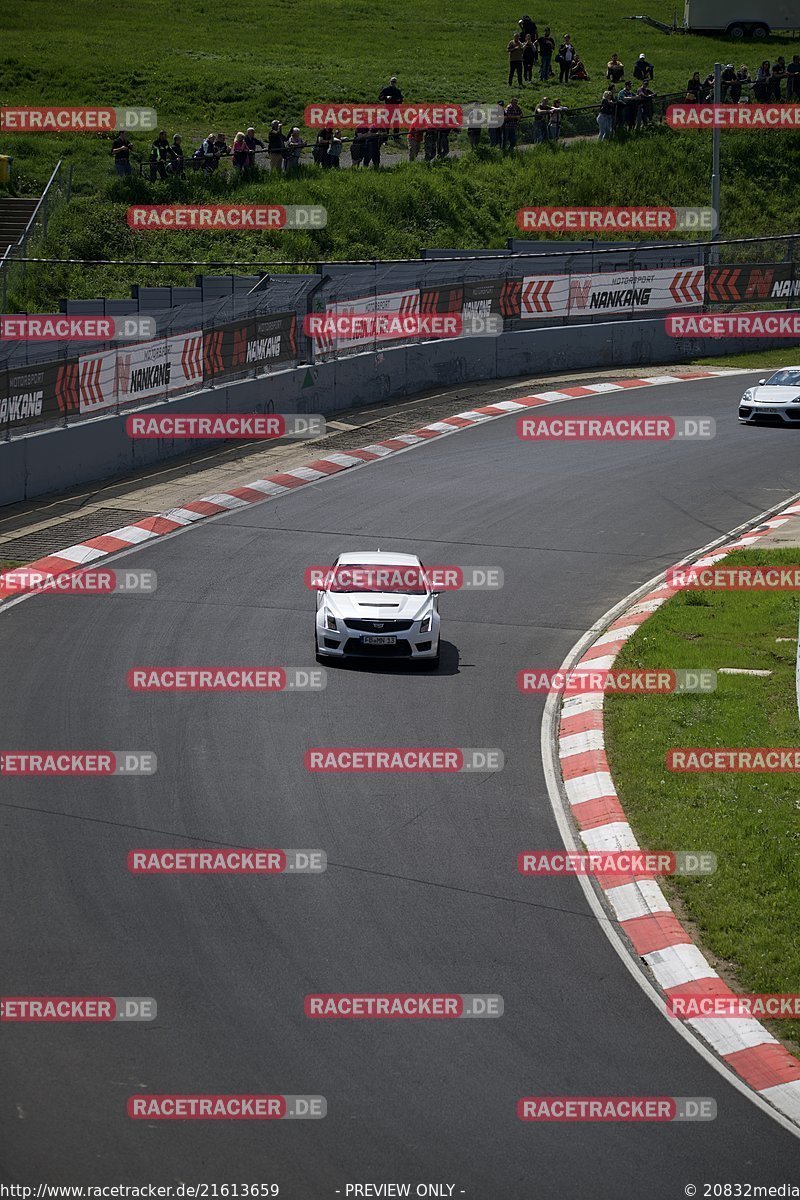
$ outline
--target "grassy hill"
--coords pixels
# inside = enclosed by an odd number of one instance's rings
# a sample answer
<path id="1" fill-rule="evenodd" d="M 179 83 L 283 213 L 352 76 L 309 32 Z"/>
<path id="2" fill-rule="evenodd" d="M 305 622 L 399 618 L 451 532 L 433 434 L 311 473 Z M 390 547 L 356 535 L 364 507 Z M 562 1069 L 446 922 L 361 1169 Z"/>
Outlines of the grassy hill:
<path id="1" fill-rule="evenodd" d="M 188 153 L 212 127 L 230 135 L 252 123 L 263 136 L 272 116 L 299 123 L 310 100 L 372 100 L 393 72 L 409 100 L 495 101 L 509 96 L 505 47 L 521 11 L 495 0 L 466 0 L 431 7 L 427 0 L 413 0 L 401 10 L 381 10 L 364 0 L 259 4 L 252 0 L 230 0 L 223 8 L 210 0 L 141 0 L 134 6 L 101 5 L 95 0 L 31 0 L 15 8 L 4 0 L 4 33 L 0 55 L 0 94 L 5 104 L 127 104 L 155 107 L 168 133 L 182 132 Z M 422 163 L 401 165 L 380 175 L 303 169 L 295 179 L 267 177 L 257 185 L 197 178 L 154 185 L 112 178 L 108 140 L 95 136 L 0 136 L 0 151 L 14 155 L 16 190 L 36 193 L 60 156 L 74 166 L 75 201 L 52 221 L 43 253 L 74 258 L 291 260 L 415 255 L 423 244 L 469 248 L 500 245 L 513 233 L 516 208 L 531 203 L 709 204 L 710 146 L 708 135 L 681 135 L 662 129 L 603 146 L 593 141 L 537 148 L 510 161 L 488 151 L 428 168 Z M 630 69 L 641 50 L 655 64 L 658 91 L 682 90 L 691 71 L 734 59 L 734 50 L 726 40 L 662 33 L 625 18 L 639 6 L 618 0 L 601 7 L 584 0 L 565 0 L 550 20 L 555 37 L 569 31 L 590 70 L 591 82 L 546 90 L 569 105 L 597 102 L 608 57 L 615 50 Z M 796 185 L 800 163 L 800 134 L 727 135 L 723 152 L 723 232 L 731 236 L 800 229 L 800 202 Z M 329 212 L 329 228 L 314 235 L 131 234 L 123 222 L 129 201 L 202 200 L 217 191 L 225 198 L 325 204 Z M 127 294 L 129 282 L 186 282 L 196 273 L 193 267 L 95 268 L 34 266 L 14 296 L 14 307 L 48 308 L 63 295 Z M 754 70 L 760 58 L 800 50 L 800 42 L 784 36 L 736 48 Z M 671 21 L 672 0 L 656 0 L 644 6 L 651 16 Z M 538 82 L 522 92 L 523 109 L 529 112 L 544 90 Z M 138 138 L 135 147 L 146 156 L 150 138 Z M 533 11 L 541 28 L 549 14 Z"/>

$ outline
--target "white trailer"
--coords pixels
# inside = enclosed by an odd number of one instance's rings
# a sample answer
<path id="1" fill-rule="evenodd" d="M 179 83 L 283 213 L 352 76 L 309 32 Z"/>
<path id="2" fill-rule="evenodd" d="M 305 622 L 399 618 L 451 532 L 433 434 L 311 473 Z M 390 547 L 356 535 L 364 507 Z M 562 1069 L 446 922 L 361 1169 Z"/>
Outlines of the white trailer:
<path id="1" fill-rule="evenodd" d="M 737 40 L 749 37 L 760 39 L 766 38 L 770 33 L 800 29 L 800 0 L 685 0 L 684 19 L 683 23 L 684 29 L 691 32 L 725 34 Z"/>

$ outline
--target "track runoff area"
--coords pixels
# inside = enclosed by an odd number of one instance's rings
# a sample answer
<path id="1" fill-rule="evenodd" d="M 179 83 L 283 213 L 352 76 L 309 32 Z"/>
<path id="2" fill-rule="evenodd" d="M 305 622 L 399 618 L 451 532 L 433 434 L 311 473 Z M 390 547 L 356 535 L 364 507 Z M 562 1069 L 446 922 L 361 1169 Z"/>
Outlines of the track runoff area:
<path id="1" fill-rule="evenodd" d="M 157 584 L 126 593 L 11 597 L 0 614 L 4 674 L 0 718 L 12 770 L 4 772 L 3 867 L 15 881 L 14 921 L 6 923 L 6 1056 L 5 1169 L 13 1181 L 253 1181 L 285 1195 L 480 1195 L 549 1197 L 641 1195 L 668 1197 L 713 1183 L 785 1186 L 796 1174 L 797 1140 L 789 1127 L 737 1086 L 641 993 L 602 929 L 604 920 L 572 875 L 522 875 L 518 854 L 564 848 L 538 744 L 546 694 L 519 691 L 521 670 L 558 669 L 576 640 L 615 602 L 710 540 L 799 492 L 800 469 L 790 430 L 742 428 L 735 419 L 739 395 L 759 377 L 737 374 L 580 397 L 459 427 L 449 436 L 414 439 L 327 478 L 314 473 L 169 534 L 107 557 L 109 570 L 139 573 Z M 494 586 L 451 586 L 439 593 L 440 661 L 436 671 L 382 658 L 338 663 L 314 660 L 315 569 L 347 550 L 379 550 Z M 694 419 L 704 437 L 528 437 L 518 423 L 538 415 L 604 418 L 623 430 Z M 175 690 L 175 679 L 191 668 L 214 668 L 207 687 Z M 42 686 L 20 688 L 33 667 Z"/>

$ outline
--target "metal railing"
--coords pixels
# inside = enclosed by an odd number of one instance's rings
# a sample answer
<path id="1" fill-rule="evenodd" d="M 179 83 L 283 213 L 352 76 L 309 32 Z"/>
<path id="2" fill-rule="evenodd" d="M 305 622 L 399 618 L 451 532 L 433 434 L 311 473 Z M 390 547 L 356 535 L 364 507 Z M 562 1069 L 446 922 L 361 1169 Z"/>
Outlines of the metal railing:
<path id="1" fill-rule="evenodd" d="M 0 311 L 6 312 L 9 290 L 9 280 L 13 268 L 20 269 L 24 280 L 26 271 L 25 259 L 29 241 L 41 223 L 42 232 L 46 237 L 48 217 L 57 203 L 63 197 L 67 204 L 71 198 L 72 176 L 72 163 L 62 175 L 63 160 L 59 159 L 26 226 L 16 243 L 7 247 L 0 261 L 0 274 L 2 278 L 2 301 Z M 24 261 L 14 262 L 17 255 Z"/>

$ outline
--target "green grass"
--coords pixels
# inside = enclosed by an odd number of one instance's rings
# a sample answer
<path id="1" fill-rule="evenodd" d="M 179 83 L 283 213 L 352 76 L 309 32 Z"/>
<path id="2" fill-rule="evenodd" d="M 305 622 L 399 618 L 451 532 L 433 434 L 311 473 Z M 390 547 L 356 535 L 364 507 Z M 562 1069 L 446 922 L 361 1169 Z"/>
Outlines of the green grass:
<path id="1" fill-rule="evenodd" d="M 741 991 L 798 993 L 800 982 L 800 780 L 790 774 L 671 774 L 665 767 L 665 753 L 672 747 L 797 746 L 800 731 L 795 690 L 795 641 L 776 643 L 777 637 L 798 637 L 798 593 L 787 592 L 681 592 L 651 617 L 625 646 L 614 667 L 717 668 L 724 666 L 771 670 L 771 677 L 719 676 L 717 692 L 705 695 L 661 696 L 609 696 L 606 700 L 608 757 L 624 810 L 642 844 L 648 848 L 702 850 L 716 853 L 719 867 L 713 876 L 667 880 L 667 889 L 679 898 L 702 943 L 731 969 Z M 800 564 L 800 549 L 735 551 L 725 564 Z M 800 1047 L 800 1021 L 780 1022 L 772 1028 Z"/>
<path id="2" fill-rule="evenodd" d="M 488 151 L 427 168 L 421 163 L 400 165 L 380 175 L 303 169 L 295 180 L 270 178 L 252 185 L 196 177 L 154 185 L 112 177 L 108 138 L 97 136 L 2 135 L 0 149 L 14 156 L 14 186 L 19 193 L 39 193 L 59 156 L 74 167 L 73 209 L 53 219 L 47 241 L 31 248 L 54 257 L 225 260 L 415 257 L 422 246 L 499 247 L 516 231 L 514 213 L 523 204 L 653 204 L 704 205 L 710 202 L 710 136 L 659 130 L 600 145 L 595 141 L 543 147 L 506 159 Z M 97 0 L 30 0 L 14 9 L 6 0 L 0 66 L 0 90 L 5 104 L 128 104 L 155 107 L 169 133 L 181 131 L 188 154 L 212 128 L 232 133 L 253 123 L 263 136 L 273 115 L 297 123 L 311 100 L 373 100 L 393 71 L 409 100 L 495 101 L 509 96 L 505 44 L 516 27 L 517 9 L 488 0 L 431 7 L 427 0 L 413 0 L 400 11 L 379 12 L 365 0 L 279 1 L 266 10 L 254 0 L 232 0 L 222 8 L 208 0 L 142 0 L 135 6 L 98 5 Z M 691 72 L 734 57 L 727 40 L 661 33 L 624 18 L 638 6 L 619 0 L 600 8 L 586 0 L 569 0 L 559 7 L 553 35 L 570 32 L 590 71 L 591 83 L 546 88 L 570 105 L 597 103 L 607 60 L 615 49 L 630 69 L 641 50 L 655 63 L 658 91 L 682 90 Z M 800 227 L 800 135 L 761 133 L 723 139 L 723 233 L 729 236 L 765 235 Z M 130 234 L 123 220 L 130 199 L 158 201 L 205 199 L 213 196 L 323 204 L 329 211 L 329 227 L 317 235 L 264 235 Z M 195 268 L 167 267 L 106 269 L 31 267 L 9 308 L 49 309 L 62 297 L 124 296 L 132 279 L 144 283 L 191 283 Z M 800 49 L 800 43 L 784 35 L 737 50 L 753 67 L 761 57 Z M 649 15 L 671 21 L 672 0 L 652 0 Z M 544 90 L 538 84 L 521 95 L 527 113 Z M 147 157 L 151 135 L 133 139 L 137 150 Z"/>
<path id="3" fill-rule="evenodd" d="M 693 359 L 691 364 L 702 366 L 722 367 L 726 366 L 758 370 L 764 367 L 765 373 L 785 366 L 796 365 L 800 360 L 800 349 L 794 344 L 778 349 L 759 351 L 749 351 L 739 354 L 726 355 Z"/>

